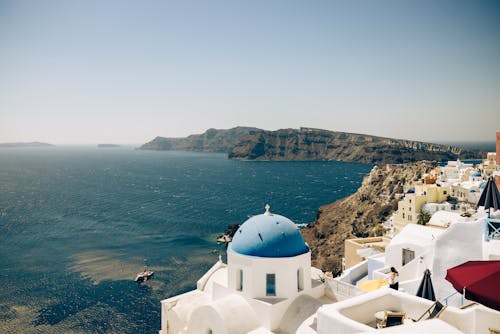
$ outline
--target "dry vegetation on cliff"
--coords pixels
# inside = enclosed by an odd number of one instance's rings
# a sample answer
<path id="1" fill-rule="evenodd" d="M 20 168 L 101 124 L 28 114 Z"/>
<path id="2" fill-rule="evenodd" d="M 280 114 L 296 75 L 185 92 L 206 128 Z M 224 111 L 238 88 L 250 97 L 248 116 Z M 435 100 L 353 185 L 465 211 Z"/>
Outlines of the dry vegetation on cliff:
<path id="1" fill-rule="evenodd" d="M 435 162 L 423 161 L 419 162 L 396 165 L 385 165 L 381 167 L 375 166 L 369 174 L 364 177 L 362 185 L 355 194 L 319 208 L 316 220 L 302 230 L 305 239 L 311 248 L 313 265 L 325 271 L 332 271 L 335 276 L 341 272 L 341 259 L 344 253 L 344 239 L 374 235 L 382 222 L 388 219 L 397 208 L 397 203 L 404 189 L 436 166 Z"/>

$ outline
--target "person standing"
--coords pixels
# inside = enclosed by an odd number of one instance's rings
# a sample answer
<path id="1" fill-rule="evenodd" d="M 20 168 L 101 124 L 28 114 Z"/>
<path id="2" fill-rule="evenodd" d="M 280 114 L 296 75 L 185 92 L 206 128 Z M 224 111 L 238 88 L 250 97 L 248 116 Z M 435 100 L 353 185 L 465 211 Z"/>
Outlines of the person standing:
<path id="1" fill-rule="evenodd" d="M 389 284 L 390 288 L 397 290 L 398 290 L 399 286 L 399 280 L 398 278 L 399 274 L 397 270 L 393 267 L 391 267 L 390 270 L 391 271 L 389 277 Z"/>

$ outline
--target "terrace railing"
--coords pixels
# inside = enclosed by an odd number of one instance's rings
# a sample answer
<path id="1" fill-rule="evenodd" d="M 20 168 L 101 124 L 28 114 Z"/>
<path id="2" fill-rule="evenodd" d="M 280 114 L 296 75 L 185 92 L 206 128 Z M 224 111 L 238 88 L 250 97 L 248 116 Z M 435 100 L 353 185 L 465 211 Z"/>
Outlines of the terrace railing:
<path id="1" fill-rule="evenodd" d="M 486 218 L 485 221 L 485 241 L 489 241 L 493 239 L 500 239 L 500 219 L 496 219 Z"/>
<path id="2" fill-rule="evenodd" d="M 351 284 L 334 279 L 329 279 L 328 278 L 327 283 L 332 292 L 333 292 L 337 295 L 340 295 L 344 297 L 352 297 L 363 294 L 365 293 L 357 287 Z"/>
<path id="3" fill-rule="evenodd" d="M 451 294 L 443 299 L 444 303 L 448 306 L 448 305 L 459 306 L 459 307 L 463 305 L 465 300 L 462 294 L 458 293 L 456 291 Z"/>

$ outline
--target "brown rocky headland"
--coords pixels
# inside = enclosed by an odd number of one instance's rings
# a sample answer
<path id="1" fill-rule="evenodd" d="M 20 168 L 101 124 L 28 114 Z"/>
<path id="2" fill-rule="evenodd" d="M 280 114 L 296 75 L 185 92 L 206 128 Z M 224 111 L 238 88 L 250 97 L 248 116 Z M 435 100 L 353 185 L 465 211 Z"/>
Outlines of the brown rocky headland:
<path id="1" fill-rule="evenodd" d="M 142 145 L 139 149 L 148 150 L 190 151 L 227 153 L 231 151 L 241 137 L 259 129 L 248 127 L 236 127 L 234 128 L 221 130 L 217 129 L 209 129 L 202 134 L 194 134 L 187 137 L 178 138 L 156 137 L 151 141 Z"/>
<path id="2" fill-rule="evenodd" d="M 244 160 L 331 160 L 377 164 L 392 163 L 403 163 L 424 160 L 443 161 L 461 159 L 475 159 L 485 156 L 486 152 L 475 149 L 400 139 L 394 139 L 367 135 L 307 128 L 293 129 L 283 129 L 275 131 L 270 131 L 247 127 L 236 127 L 228 130 L 209 129 L 205 133 L 193 135 L 183 138 L 173 138 L 157 137 L 139 148 L 147 150 L 160 150 L 214 152 L 227 153 L 229 159 Z"/>
<path id="3" fill-rule="evenodd" d="M 425 160 L 443 161 L 461 159 L 477 159 L 487 154 L 478 150 L 459 147 L 408 140 L 387 138 L 367 135 L 307 128 L 299 129 L 285 129 L 274 131 L 253 131 L 241 137 L 229 154 L 229 158 L 245 160 L 331 160 L 366 163 L 401 163 Z"/>

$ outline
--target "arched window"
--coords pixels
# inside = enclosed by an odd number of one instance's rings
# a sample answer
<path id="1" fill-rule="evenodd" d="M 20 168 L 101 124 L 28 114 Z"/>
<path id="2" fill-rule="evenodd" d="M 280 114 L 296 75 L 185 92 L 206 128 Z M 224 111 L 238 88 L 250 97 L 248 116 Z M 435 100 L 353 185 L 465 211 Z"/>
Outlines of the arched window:
<path id="1" fill-rule="evenodd" d="M 299 292 L 303 290 L 303 269 L 301 268 L 300 267 L 297 271 L 297 288 Z"/>
<path id="2" fill-rule="evenodd" d="M 273 272 L 272 274 L 266 274 L 266 296 L 276 296 L 276 276 Z"/>

